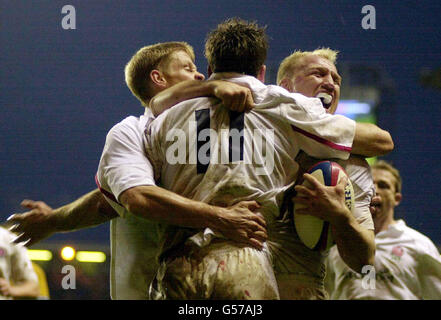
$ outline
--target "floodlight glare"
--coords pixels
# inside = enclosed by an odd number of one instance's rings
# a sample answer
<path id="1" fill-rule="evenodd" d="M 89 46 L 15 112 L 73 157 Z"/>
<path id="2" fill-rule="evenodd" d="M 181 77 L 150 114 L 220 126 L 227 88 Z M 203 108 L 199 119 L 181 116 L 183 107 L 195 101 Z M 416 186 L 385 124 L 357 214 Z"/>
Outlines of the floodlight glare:
<path id="1" fill-rule="evenodd" d="M 69 246 L 65 246 L 61 251 L 61 257 L 65 260 L 69 261 L 74 259 L 75 255 L 75 249 Z"/>

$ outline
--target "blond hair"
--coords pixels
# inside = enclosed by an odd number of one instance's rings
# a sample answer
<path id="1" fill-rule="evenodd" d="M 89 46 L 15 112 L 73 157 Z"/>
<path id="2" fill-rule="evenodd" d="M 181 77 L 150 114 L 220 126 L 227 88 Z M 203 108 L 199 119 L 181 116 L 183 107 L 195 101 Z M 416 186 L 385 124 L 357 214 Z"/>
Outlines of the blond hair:
<path id="1" fill-rule="evenodd" d="M 394 176 L 395 180 L 395 192 L 397 193 L 401 193 L 402 187 L 402 179 L 398 170 L 391 164 L 383 160 L 380 160 L 371 165 L 371 169 L 384 170 L 389 172 Z"/>
<path id="2" fill-rule="evenodd" d="M 297 50 L 283 60 L 279 67 L 277 75 L 277 84 L 280 85 L 281 81 L 285 78 L 292 78 L 295 72 L 299 65 L 302 58 L 309 55 L 316 55 L 328 60 L 334 64 L 336 64 L 337 56 L 339 52 L 335 50 L 328 48 L 319 48 L 313 51 L 305 51 Z"/>
<path id="3" fill-rule="evenodd" d="M 210 32 L 207 36 L 205 47 L 205 55 L 212 72 L 234 72 L 241 73 L 253 76 L 257 76 L 260 69 L 264 63 L 267 55 L 268 42 L 264 27 L 259 27 L 256 23 L 243 20 L 239 18 L 230 18 L 218 25 L 216 29 Z"/>
<path id="4" fill-rule="evenodd" d="M 177 51 L 184 51 L 190 56 L 193 61 L 195 60 L 194 50 L 187 42 L 165 42 L 151 45 L 141 48 L 134 54 L 125 67 L 125 80 L 127 85 L 133 94 L 144 106 L 148 106 L 149 100 L 156 94 L 152 88 L 152 83 L 150 77 L 150 72 L 155 69 L 166 68 L 171 54 Z"/>

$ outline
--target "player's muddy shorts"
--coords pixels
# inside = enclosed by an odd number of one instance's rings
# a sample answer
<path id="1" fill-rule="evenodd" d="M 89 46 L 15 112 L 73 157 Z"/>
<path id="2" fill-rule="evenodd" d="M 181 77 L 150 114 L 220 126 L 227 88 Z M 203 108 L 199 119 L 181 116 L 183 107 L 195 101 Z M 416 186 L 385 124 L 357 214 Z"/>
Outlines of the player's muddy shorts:
<path id="1" fill-rule="evenodd" d="M 292 221 L 286 222 L 276 222 L 267 229 L 272 240 L 267 242 L 273 261 L 274 270 L 279 288 L 280 299 L 285 300 L 321 300 L 328 299 L 328 295 L 324 287 L 325 267 L 324 262 L 325 255 L 318 251 L 311 250 L 302 243 L 294 230 Z"/>
<path id="2" fill-rule="evenodd" d="M 215 240 L 206 247 L 187 246 L 183 248 L 179 248 L 167 259 L 161 263 L 157 274 L 150 288 L 150 298 L 158 300 L 163 299 L 213 299 L 236 300 L 268 300 L 279 299 L 278 289 L 270 259 L 266 250 L 261 251 L 248 247 L 242 247 L 225 240 Z"/>
<path id="3" fill-rule="evenodd" d="M 325 290 L 324 286 L 320 286 L 306 277 L 302 277 L 301 275 L 291 274 L 277 274 L 277 280 L 279 288 L 280 296 L 281 300 L 325 300 L 329 299 L 328 293 Z"/>

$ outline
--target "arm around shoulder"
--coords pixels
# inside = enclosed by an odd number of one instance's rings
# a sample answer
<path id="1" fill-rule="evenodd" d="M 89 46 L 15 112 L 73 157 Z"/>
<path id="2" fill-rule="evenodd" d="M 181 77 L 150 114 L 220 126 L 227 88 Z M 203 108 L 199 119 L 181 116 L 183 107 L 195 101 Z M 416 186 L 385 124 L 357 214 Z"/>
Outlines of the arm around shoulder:
<path id="1" fill-rule="evenodd" d="M 215 97 L 221 100 L 225 107 L 231 110 L 241 112 L 250 110 L 254 105 L 254 103 L 250 89 L 241 85 L 226 81 L 220 80 L 209 80 L 205 81 L 189 80 L 177 84 L 159 93 L 150 100 L 149 106 L 155 116 L 157 116 L 174 105 L 186 100 L 199 97 Z"/>

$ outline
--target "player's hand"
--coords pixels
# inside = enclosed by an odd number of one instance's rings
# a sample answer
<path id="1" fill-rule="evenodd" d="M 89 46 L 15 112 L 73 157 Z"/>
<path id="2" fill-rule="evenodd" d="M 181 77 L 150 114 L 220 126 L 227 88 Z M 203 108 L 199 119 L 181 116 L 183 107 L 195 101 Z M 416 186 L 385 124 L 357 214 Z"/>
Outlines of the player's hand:
<path id="1" fill-rule="evenodd" d="M 22 213 L 15 213 L 8 218 L 8 224 L 12 225 L 9 230 L 19 235 L 14 239 L 13 243 L 17 244 L 22 243 L 26 246 L 30 246 L 48 237 L 56 231 L 55 226 L 52 219 L 54 215 L 53 209 L 44 202 L 40 201 L 27 200 L 23 200 L 21 204 L 23 207 L 29 209 L 29 211 Z"/>
<path id="2" fill-rule="evenodd" d="M 11 288 L 10 284 L 6 279 L 2 278 L 0 278 L 0 295 L 7 297 L 11 296 Z"/>
<path id="3" fill-rule="evenodd" d="M 247 87 L 230 82 L 226 81 L 218 80 L 219 81 L 214 81 L 215 87 L 213 92 L 214 96 L 221 100 L 224 106 L 229 109 L 233 111 L 240 112 L 247 112 L 251 110 L 254 106 L 254 101 L 252 95 L 251 90 Z"/>
<path id="4" fill-rule="evenodd" d="M 260 250 L 263 249 L 263 244 L 267 239 L 266 223 L 262 215 L 258 211 L 260 205 L 255 201 L 241 201 L 233 206 L 226 208 L 223 212 L 219 222 L 220 222 L 218 230 L 227 238 L 235 241 L 249 245 Z"/>
<path id="5" fill-rule="evenodd" d="M 333 187 L 325 186 L 319 182 L 316 178 L 306 172 L 303 176 L 306 181 L 310 183 L 310 188 L 303 185 L 294 186 L 297 193 L 292 199 L 296 204 L 301 204 L 303 208 L 297 208 L 296 213 L 301 214 L 308 214 L 329 222 L 332 224 L 337 223 L 343 218 L 344 219 L 348 217 L 351 213 L 345 203 L 345 187 L 348 182 L 348 178 L 344 175 L 337 185 Z"/>

